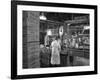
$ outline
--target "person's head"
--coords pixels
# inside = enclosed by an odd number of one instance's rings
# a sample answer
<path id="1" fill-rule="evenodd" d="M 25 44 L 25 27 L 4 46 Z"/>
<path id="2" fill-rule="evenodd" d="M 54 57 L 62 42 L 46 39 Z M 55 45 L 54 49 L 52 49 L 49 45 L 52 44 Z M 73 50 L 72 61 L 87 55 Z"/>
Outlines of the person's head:
<path id="1" fill-rule="evenodd" d="M 60 39 L 60 36 L 57 36 L 57 39 Z"/>
<path id="2" fill-rule="evenodd" d="M 58 37 L 56 35 L 55 40 L 58 40 Z"/>
<path id="3" fill-rule="evenodd" d="M 54 38 L 53 36 L 52 41 L 56 40 L 55 36 Z"/>
<path id="4" fill-rule="evenodd" d="M 60 36 L 56 36 L 56 40 L 59 40 L 60 38 Z"/>

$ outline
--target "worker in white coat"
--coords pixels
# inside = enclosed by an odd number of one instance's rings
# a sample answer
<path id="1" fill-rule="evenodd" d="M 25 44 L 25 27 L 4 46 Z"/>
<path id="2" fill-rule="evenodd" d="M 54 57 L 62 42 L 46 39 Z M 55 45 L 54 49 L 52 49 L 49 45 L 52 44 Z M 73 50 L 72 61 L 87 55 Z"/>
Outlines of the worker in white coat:
<path id="1" fill-rule="evenodd" d="M 51 44 L 51 51 L 52 49 L 51 58 L 51 65 L 55 67 L 56 67 L 60 65 L 60 54 L 61 48 L 60 43 L 59 43 L 57 38 L 54 38 L 54 39 Z"/>

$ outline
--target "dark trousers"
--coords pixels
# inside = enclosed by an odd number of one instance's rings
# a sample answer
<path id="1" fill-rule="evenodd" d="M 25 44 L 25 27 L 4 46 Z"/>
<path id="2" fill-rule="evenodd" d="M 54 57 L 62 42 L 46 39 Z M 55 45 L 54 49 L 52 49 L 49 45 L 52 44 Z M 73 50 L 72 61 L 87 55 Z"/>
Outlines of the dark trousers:
<path id="1" fill-rule="evenodd" d="M 70 57 L 69 55 L 69 61 L 71 66 L 73 66 L 74 58 L 75 57 L 71 55 Z"/>

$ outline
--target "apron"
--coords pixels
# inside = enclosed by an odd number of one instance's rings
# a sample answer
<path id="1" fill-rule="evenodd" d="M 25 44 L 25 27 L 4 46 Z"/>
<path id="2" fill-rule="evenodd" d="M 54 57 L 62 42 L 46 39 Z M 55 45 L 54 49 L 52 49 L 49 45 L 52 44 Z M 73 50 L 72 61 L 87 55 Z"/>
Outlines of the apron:
<path id="1" fill-rule="evenodd" d="M 51 64 L 55 64 L 53 65 L 57 64 L 60 64 L 60 50 L 59 52 L 60 45 L 57 41 L 53 41 L 51 45 L 52 47 L 51 60 Z"/>

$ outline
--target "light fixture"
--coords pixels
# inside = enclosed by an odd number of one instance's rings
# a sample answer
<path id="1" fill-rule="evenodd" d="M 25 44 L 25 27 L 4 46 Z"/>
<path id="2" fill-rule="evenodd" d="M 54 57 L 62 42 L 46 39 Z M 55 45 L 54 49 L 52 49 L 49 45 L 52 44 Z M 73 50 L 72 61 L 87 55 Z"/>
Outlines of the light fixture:
<path id="1" fill-rule="evenodd" d="M 52 33 L 51 29 L 48 29 L 47 31 L 47 35 L 50 35 L 48 36 L 52 35 Z"/>
<path id="2" fill-rule="evenodd" d="M 69 26 L 70 26 L 70 23 L 66 24 Z"/>
<path id="3" fill-rule="evenodd" d="M 90 26 L 84 26 L 84 29 L 90 29 Z"/>
<path id="4" fill-rule="evenodd" d="M 40 20 L 47 20 L 47 19 L 43 12 L 42 12 L 40 16 Z"/>

